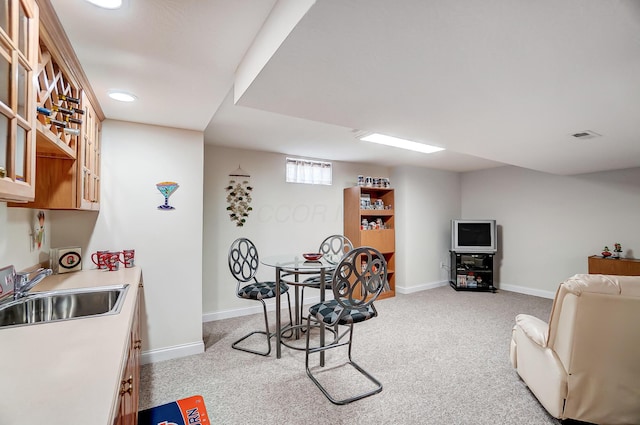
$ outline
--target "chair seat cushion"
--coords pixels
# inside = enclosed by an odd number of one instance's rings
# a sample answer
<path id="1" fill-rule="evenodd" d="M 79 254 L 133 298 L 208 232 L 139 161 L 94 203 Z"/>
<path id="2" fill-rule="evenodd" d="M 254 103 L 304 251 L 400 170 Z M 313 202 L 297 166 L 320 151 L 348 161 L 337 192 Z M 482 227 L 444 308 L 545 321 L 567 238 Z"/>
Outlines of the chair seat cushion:
<path id="1" fill-rule="evenodd" d="M 272 298 L 276 296 L 275 290 L 276 286 L 275 282 L 267 281 L 269 282 L 259 282 L 250 284 L 243 287 L 238 291 L 238 296 L 242 298 L 259 300 L 264 299 Z M 287 284 L 281 282 L 280 287 L 280 293 L 282 294 L 288 291 L 289 288 Z"/>
<path id="2" fill-rule="evenodd" d="M 313 276 L 303 281 L 306 286 L 319 288 L 320 287 L 321 277 L 320 275 L 316 276 Z M 331 273 L 327 273 L 326 275 L 325 273 L 325 289 L 331 289 L 332 287 L 332 275 Z"/>
<path id="3" fill-rule="evenodd" d="M 377 312 L 370 305 L 366 307 L 352 307 L 348 308 L 347 312 L 343 314 L 344 308 L 335 300 L 331 300 L 314 305 L 310 309 L 310 314 L 318 320 L 330 325 L 334 325 L 340 316 L 339 324 L 345 325 L 364 321 L 377 316 Z"/>

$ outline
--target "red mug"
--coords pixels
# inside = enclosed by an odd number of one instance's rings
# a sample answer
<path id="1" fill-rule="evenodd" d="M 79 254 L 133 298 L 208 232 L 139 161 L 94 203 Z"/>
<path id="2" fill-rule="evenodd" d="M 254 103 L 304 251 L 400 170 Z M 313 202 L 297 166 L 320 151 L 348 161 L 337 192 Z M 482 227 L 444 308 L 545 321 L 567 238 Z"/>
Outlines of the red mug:
<path id="1" fill-rule="evenodd" d="M 105 262 L 107 254 L 110 252 L 108 251 L 97 251 L 91 255 L 91 259 L 93 263 L 97 266 L 98 269 L 106 270 L 107 268 L 106 262 Z"/>
<path id="2" fill-rule="evenodd" d="M 135 250 L 133 249 L 129 249 L 131 250 L 123 250 L 122 252 L 124 261 L 123 261 L 125 268 L 129 268 L 134 267 L 135 263 L 134 259 L 135 255 Z"/>
<path id="3" fill-rule="evenodd" d="M 123 253 L 119 251 L 117 252 L 108 252 L 105 256 L 105 262 L 106 266 L 109 271 L 117 271 L 119 268 L 119 264 L 125 262 L 120 258 L 122 254 Z"/>

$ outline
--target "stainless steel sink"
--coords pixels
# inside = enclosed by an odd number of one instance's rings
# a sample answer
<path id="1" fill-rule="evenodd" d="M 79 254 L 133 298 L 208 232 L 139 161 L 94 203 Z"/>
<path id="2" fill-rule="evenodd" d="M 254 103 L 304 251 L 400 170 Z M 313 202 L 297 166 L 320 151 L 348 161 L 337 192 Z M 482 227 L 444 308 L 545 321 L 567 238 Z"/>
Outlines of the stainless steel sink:
<path id="1" fill-rule="evenodd" d="M 20 299 L 8 302 L 0 305 L 0 328 L 12 326 L 18 326 L 108 315 L 119 313 L 129 284 L 91 288 L 63 290 L 31 293 Z"/>

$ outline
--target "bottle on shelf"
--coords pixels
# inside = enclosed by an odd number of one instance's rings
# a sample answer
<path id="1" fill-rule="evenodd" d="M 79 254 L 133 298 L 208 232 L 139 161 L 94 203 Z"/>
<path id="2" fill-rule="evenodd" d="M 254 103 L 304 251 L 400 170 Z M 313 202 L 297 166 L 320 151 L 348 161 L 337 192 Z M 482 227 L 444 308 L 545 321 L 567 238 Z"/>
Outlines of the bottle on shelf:
<path id="1" fill-rule="evenodd" d="M 80 134 L 80 129 L 66 128 L 63 129 L 63 130 L 65 134 L 68 134 L 76 136 Z"/>
<path id="2" fill-rule="evenodd" d="M 73 109 L 70 109 L 62 107 L 57 105 L 53 105 L 51 108 L 52 111 L 58 111 L 66 115 L 73 115 L 74 112 Z"/>
<path id="3" fill-rule="evenodd" d="M 62 100 L 72 103 L 78 104 L 80 103 L 80 99 L 62 94 L 59 94 L 58 97 L 61 101 Z"/>
<path id="4" fill-rule="evenodd" d="M 46 117 L 45 122 L 47 124 L 51 124 L 61 128 L 65 128 L 67 127 L 67 123 L 59 120 Z"/>
<path id="5" fill-rule="evenodd" d="M 51 114 L 51 110 L 48 109 L 43 107 L 38 106 L 37 109 L 37 113 L 40 114 L 47 116 L 50 116 Z"/>
<path id="6" fill-rule="evenodd" d="M 82 124 L 82 119 L 74 118 L 69 116 L 65 116 L 65 121 L 78 124 Z"/>

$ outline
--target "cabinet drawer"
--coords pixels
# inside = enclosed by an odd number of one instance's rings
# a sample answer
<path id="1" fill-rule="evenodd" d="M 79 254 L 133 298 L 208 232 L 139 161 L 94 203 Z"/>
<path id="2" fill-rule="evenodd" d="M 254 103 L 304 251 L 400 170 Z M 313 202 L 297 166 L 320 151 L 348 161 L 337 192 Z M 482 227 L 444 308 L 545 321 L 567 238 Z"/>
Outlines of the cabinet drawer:
<path id="1" fill-rule="evenodd" d="M 380 230 L 369 230 L 361 231 L 361 245 L 366 246 L 370 246 L 384 253 L 389 252 L 393 252 L 395 249 L 395 239 L 394 235 L 395 233 L 393 229 L 384 229 Z"/>

